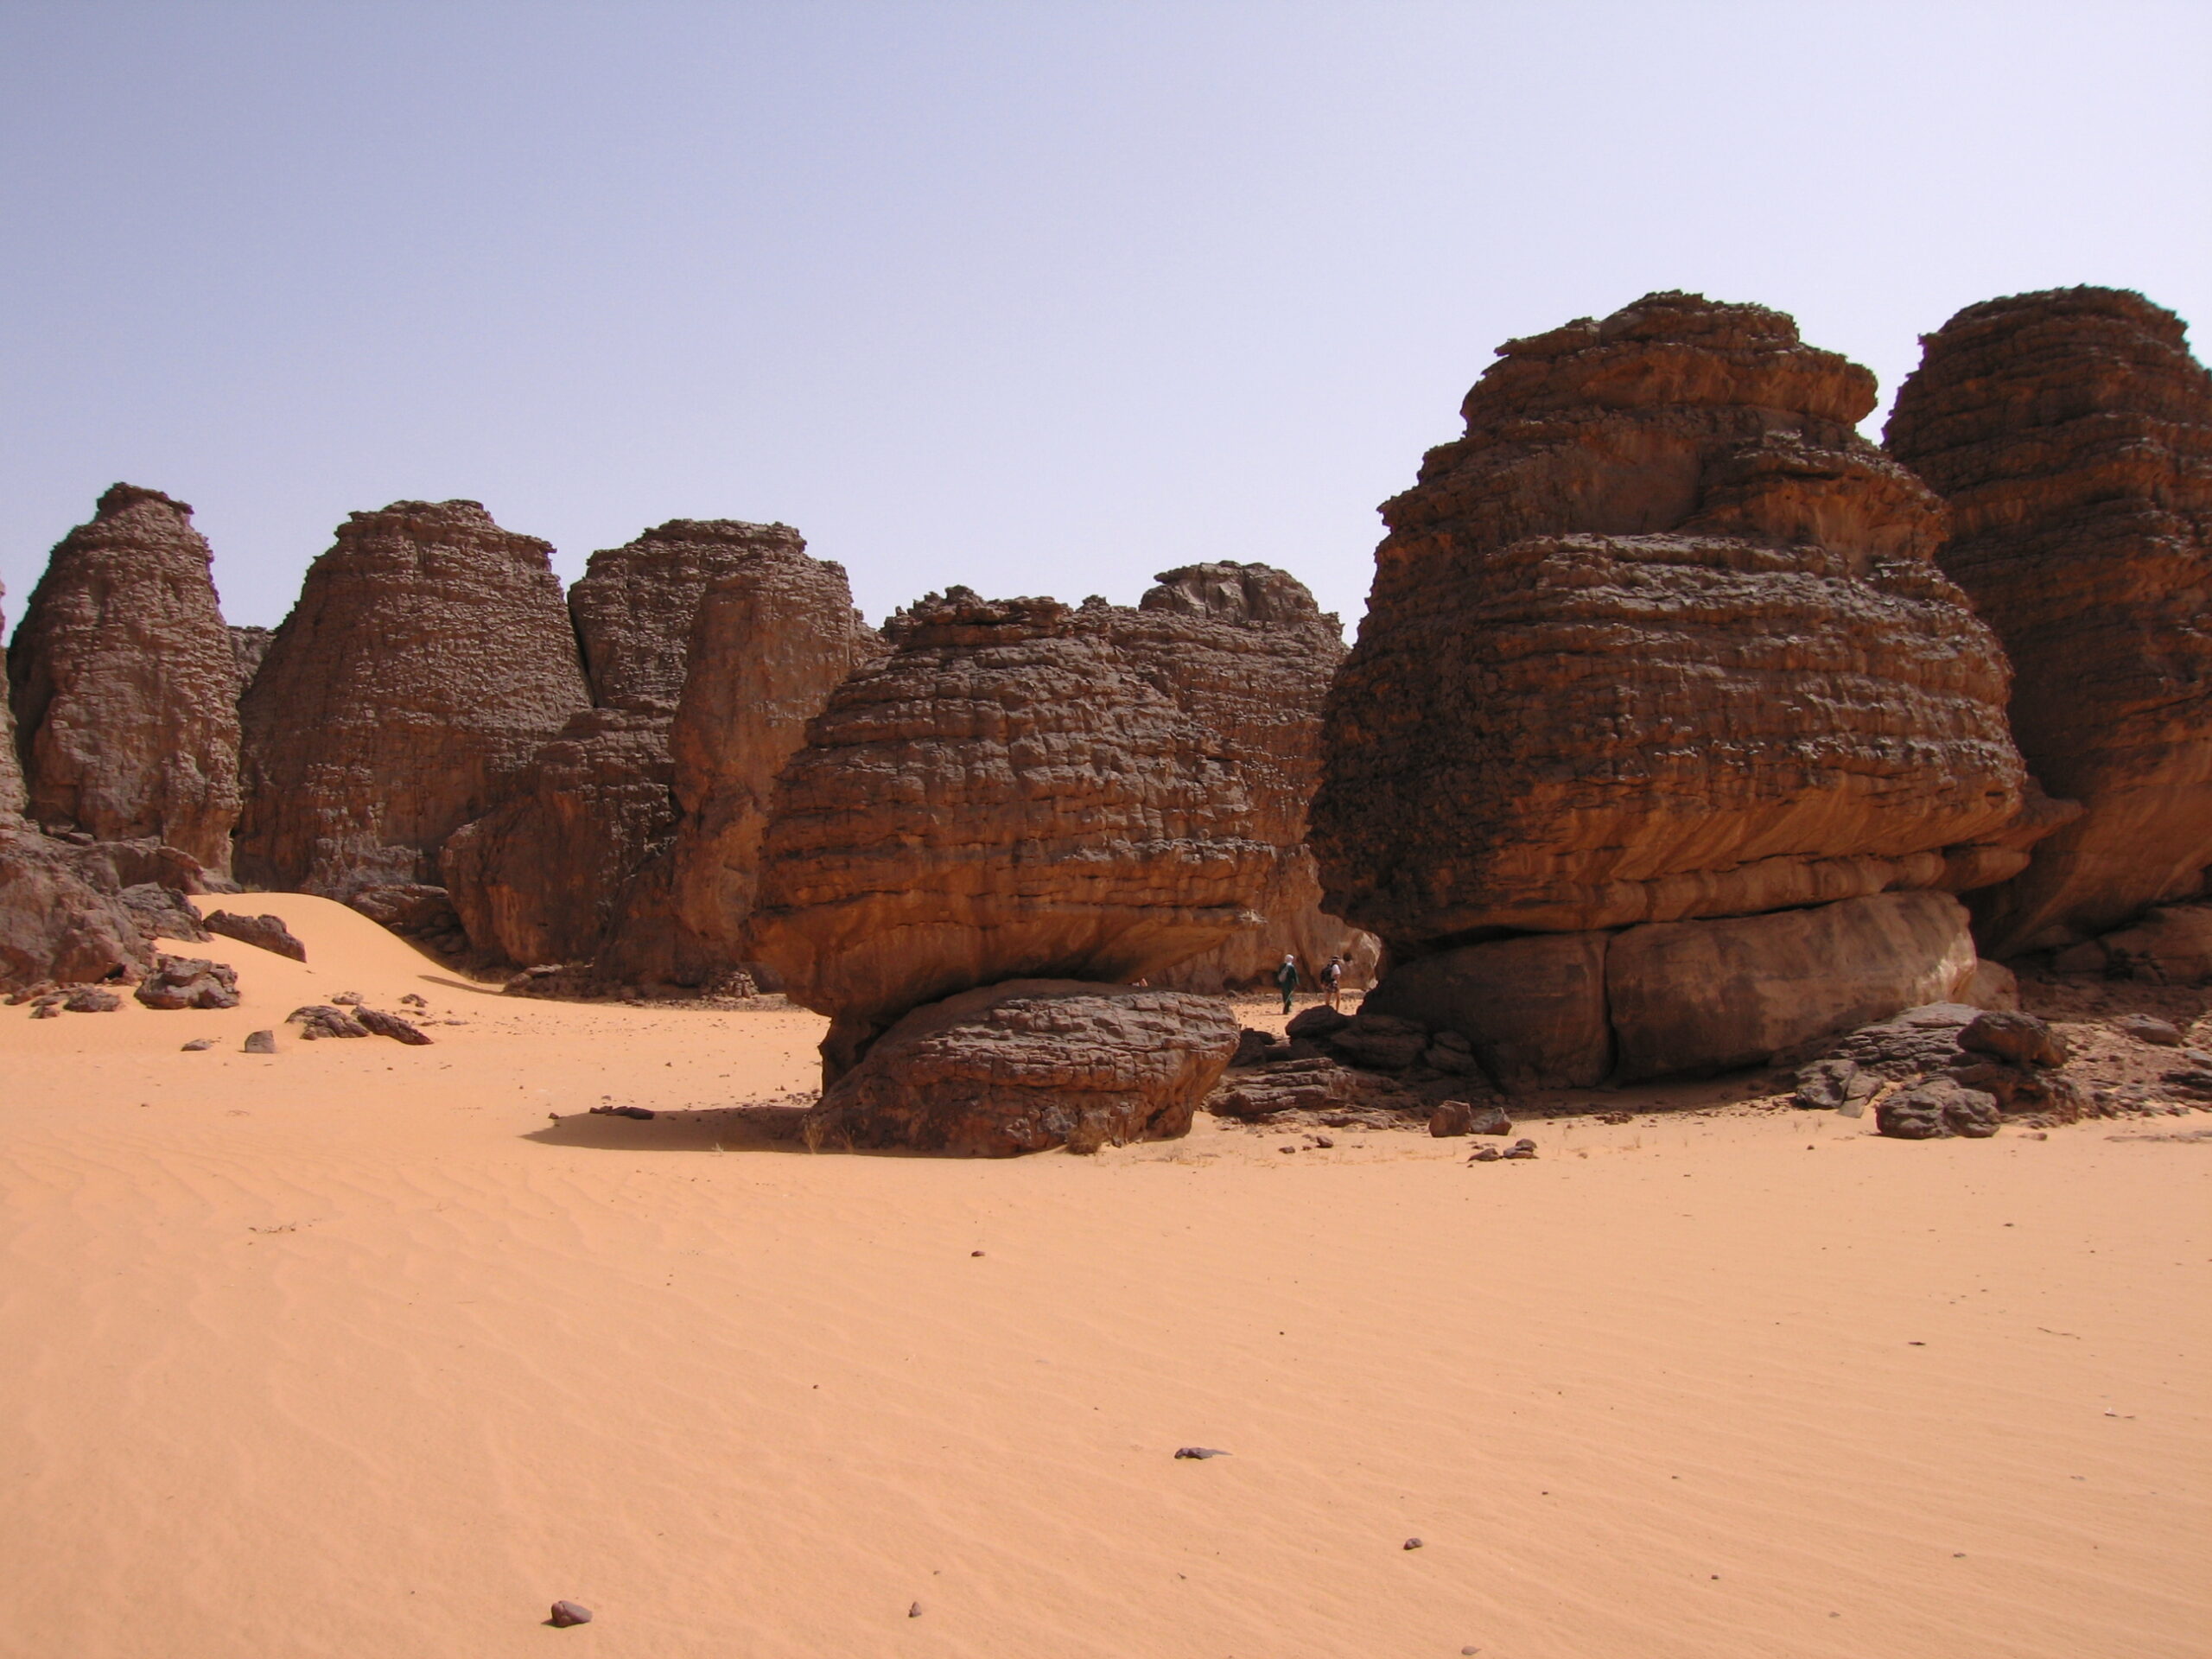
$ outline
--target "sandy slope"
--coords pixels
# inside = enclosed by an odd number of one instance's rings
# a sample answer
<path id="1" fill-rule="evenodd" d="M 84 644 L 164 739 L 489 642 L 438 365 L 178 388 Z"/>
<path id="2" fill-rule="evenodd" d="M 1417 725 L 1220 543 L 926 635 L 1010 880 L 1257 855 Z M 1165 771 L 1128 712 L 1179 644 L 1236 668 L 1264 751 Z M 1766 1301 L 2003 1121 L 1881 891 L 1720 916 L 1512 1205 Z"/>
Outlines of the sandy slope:
<path id="1" fill-rule="evenodd" d="M 347 912 L 310 899 L 258 895 L 309 944 L 307 968 L 222 941 L 249 996 L 239 1011 L 0 1019 L 0 1654 L 43 1659 L 497 1656 L 1452 1656 L 1562 1659 L 2196 1657 L 2209 1650 L 2206 1389 L 2212 1143 L 2154 1140 L 2203 1118 L 1923 1145 L 1883 1142 L 1857 1122 L 1747 1110 L 1535 1127 L 1540 1161 L 1465 1166 L 1466 1143 L 1347 1131 L 1329 1152 L 1204 1122 L 1185 1143 L 980 1165 L 775 1151 L 722 1113 L 549 1122 L 602 1098 L 696 1109 L 805 1088 L 814 1018 L 513 1002 L 470 989 Z M 375 1039 L 236 1053 L 243 1033 L 346 988 L 387 1007 L 411 988 L 467 1023 L 416 1050 Z M 556 1595 L 598 1610 L 589 1627 L 559 1632 L 538 1623 Z M 1176 1462 L 1189 1442 L 1235 1455 Z"/>

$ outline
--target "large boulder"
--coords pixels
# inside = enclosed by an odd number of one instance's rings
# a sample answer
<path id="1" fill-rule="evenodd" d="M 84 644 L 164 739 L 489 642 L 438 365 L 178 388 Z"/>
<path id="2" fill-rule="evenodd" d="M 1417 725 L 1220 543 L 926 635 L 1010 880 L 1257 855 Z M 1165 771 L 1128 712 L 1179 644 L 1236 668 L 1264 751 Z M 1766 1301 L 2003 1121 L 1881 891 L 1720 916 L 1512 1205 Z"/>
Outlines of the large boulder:
<path id="1" fill-rule="evenodd" d="M 351 517 L 308 573 L 299 603 L 278 630 L 242 703 L 247 799 L 238 840 L 238 874 L 252 883 L 344 899 L 369 886 L 434 882 L 445 838 L 496 804 L 544 742 L 588 702 L 577 645 L 545 542 L 500 529 L 479 503 L 408 501 Z"/>
<path id="2" fill-rule="evenodd" d="M 0 988 L 14 989 L 45 982 L 83 982 L 135 976 L 150 965 L 152 952 L 130 913 L 116 894 L 100 892 L 73 868 L 61 844 L 20 830 L 0 829 Z"/>
<path id="3" fill-rule="evenodd" d="M 1605 963 L 1611 936 L 1601 931 L 1556 935 L 1528 935 L 1464 946 L 1399 963 L 1366 998 L 1362 1009 L 1414 1020 L 1431 1030 L 1451 1031 L 1467 1039 L 1484 1071 L 1501 1087 L 1516 1092 L 1549 1087 L 1589 1088 L 1604 1081 L 1611 1071 L 1612 1046 L 1607 1009 Z"/>
<path id="4" fill-rule="evenodd" d="M 1999 644 L 1932 560 L 1946 523 L 1941 500 L 1853 429 L 1877 401 L 1873 376 L 1839 356 L 1802 345 L 1790 318 L 1762 308 L 1659 293 L 1611 316 L 1510 343 L 1466 397 L 1465 436 L 1428 453 L 1417 486 L 1389 502 L 1367 620 L 1326 704 L 1324 779 L 1313 809 L 1313 837 L 1330 907 L 1409 957 L 1499 931 L 1580 931 L 1836 902 L 1886 890 L 1972 887 L 2017 871 L 2025 775 L 2005 722 L 2008 673 Z"/>
<path id="5" fill-rule="evenodd" d="M 1821 906 L 1726 920 L 1646 925 L 1612 938 L 1606 954 L 1606 1000 L 1616 1048 L 1616 1074 L 1623 1082 L 1674 1074 L 1717 1072 L 1802 1052 L 1827 1038 L 1915 1006 L 1943 1001 L 1956 994 L 1975 970 L 1976 958 L 1965 908 L 1947 893 L 1917 892 L 1881 894 Z"/>
<path id="6" fill-rule="evenodd" d="M 1380 943 L 1323 909 L 1318 869 L 1306 844 L 1308 808 L 1319 776 L 1321 705 L 1345 651 L 1339 619 L 1319 610 L 1308 590 L 1291 575 L 1264 564 L 1223 561 L 1162 571 L 1134 609 L 1088 601 L 1079 614 L 1103 630 L 1132 668 L 1236 754 L 1252 812 L 1250 836 L 1284 849 L 1267 887 L 1248 901 L 1262 922 L 1153 976 L 1156 984 L 1209 992 L 1268 983 L 1286 952 L 1296 957 L 1312 976 L 1333 956 L 1346 960 L 1348 983 L 1364 983 L 1374 969 Z"/>
<path id="7" fill-rule="evenodd" d="M 1286 848 L 1253 838 L 1254 813 L 1234 751 L 1141 676 L 1101 628 L 1051 599 L 986 600 L 957 588 L 896 614 L 885 625 L 893 654 L 844 681 L 784 770 L 763 846 L 751 943 L 797 1001 L 833 1016 L 823 1049 L 826 1077 L 834 1082 L 895 1020 L 918 1005 L 1005 980 L 1049 976 L 1121 982 L 1154 975 L 1255 925 L 1251 897 L 1268 889 Z"/>
<path id="8" fill-rule="evenodd" d="M 101 495 L 93 519 L 72 530 L 54 549 L 7 654 L 10 696 L 26 779 L 29 817 L 51 832 L 82 831 L 99 839 L 152 838 L 183 850 L 211 871 L 227 871 L 239 805 L 236 658 L 211 576 L 211 549 L 190 522 L 191 507 L 156 491 L 118 483 Z"/>
<path id="9" fill-rule="evenodd" d="M 2075 944 L 2156 902 L 2198 893 L 2212 857 L 2212 378 L 2190 354 L 2181 320 L 2133 292 L 2079 287 L 1969 305 L 1923 341 L 1923 361 L 1900 389 L 1885 441 L 1949 501 L 1953 528 L 1937 558 L 2003 640 L 2016 671 L 2009 715 L 2027 764 L 2051 793 L 2081 802 L 2086 811 L 2037 847 L 2028 869 L 1973 900 L 1985 948 L 1993 957 Z"/>
<path id="10" fill-rule="evenodd" d="M 1225 1002 L 1185 993 L 1057 980 L 1024 980 L 969 991 L 912 1011 L 890 1028 L 808 1115 L 804 1131 L 810 1147 L 907 1149 L 979 1156 L 1006 1156 L 1065 1145 L 1077 1152 L 1186 1133 L 1197 1104 L 1222 1077 L 1238 1044 L 1238 1023 Z"/>
<path id="11" fill-rule="evenodd" d="M 602 973 L 625 981 L 701 983 L 753 963 L 747 931 L 758 887 L 762 844 L 778 776 L 836 689 L 858 665 L 880 660 L 883 643 L 855 611 L 843 567 L 807 556 L 797 532 L 764 538 L 715 578 L 697 602 L 683 688 L 670 736 L 677 820 L 672 844 L 644 866 L 622 895 L 599 960 Z"/>

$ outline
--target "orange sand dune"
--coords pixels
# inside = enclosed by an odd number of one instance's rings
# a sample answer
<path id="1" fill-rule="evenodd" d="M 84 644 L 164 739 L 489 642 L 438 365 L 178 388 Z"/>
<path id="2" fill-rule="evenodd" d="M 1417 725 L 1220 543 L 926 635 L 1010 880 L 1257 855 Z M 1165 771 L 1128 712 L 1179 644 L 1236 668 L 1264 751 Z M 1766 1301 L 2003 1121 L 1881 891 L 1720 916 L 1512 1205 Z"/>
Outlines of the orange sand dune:
<path id="1" fill-rule="evenodd" d="M 240 967 L 240 1010 L 28 1018 L 0 1010 L 0 1654 L 28 1659 L 964 1655 L 1089 1659 L 1485 1655 L 1488 1659 L 2198 1659 L 2211 1648 L 2206 1369 L 2212 1147 L 2111 1122 L 1987 1142 L 1891 1143 L 1854 1121 L 1737 1107 L 1624 1123 L 1537 1123 L 1538 1161 L 1465 1166 L 1466 1142 L 1344 1131 L 1330 1151 L 1205 1122 L 1183 1143 L 987 1165 L 779 1150 L 725 1106 L 804 1091 L 821 1021 L 806 1014 L 518 1002 L 467 985 L 338 906 L 257 894 L 308 944 L 306 967 L 226 941 L 194 949 Z M 431 999 L 435 1046 L 281 1039 L 276 1057 L 238 1054 L 244 1033 L 340 990 Z M 674 1111 L 651 1122 L 576 1116 L 604 1096 Z M 595 1622 L 565 1632 L 540 1623 L 556 1596 L 592 1606 Z"/>

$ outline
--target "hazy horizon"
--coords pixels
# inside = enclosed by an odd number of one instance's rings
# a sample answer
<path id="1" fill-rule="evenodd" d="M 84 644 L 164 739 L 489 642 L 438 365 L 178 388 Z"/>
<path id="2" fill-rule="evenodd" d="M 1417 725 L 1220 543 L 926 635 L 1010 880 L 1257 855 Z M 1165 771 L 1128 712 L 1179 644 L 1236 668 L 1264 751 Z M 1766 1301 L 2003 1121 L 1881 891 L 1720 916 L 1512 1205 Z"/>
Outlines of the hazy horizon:
<path id="1" fill-rule="evenodd" d="M 0 579 L 11 630 L 54 543 L 119 479 L 193 502 L 232 621 L 275 625 L 345 514 L 400 499 L 479 499 L 505 526 L 552 541 L 560 574 L 672 517 L 784 520 L 847 569 L 871 620 L 933 588 L 1134 601 L 1159 569 L 1216 557 L 1281 565 L 1353 626 L 1364 605 L 1381 500 L 1407 486 L 1498 343 L 1673 287 L 1772 305 L 1881 378 L 1885 410 L 1926 331 L 1988 296 L 2085 283 L 2137 289 L 2192 321 L 2212 313 L 2212 8 L 2179 4 L 2043 5 L 636 5 L 160 6 L 0 3 L 0 365 L 21 416 L 0 461 Z"/>

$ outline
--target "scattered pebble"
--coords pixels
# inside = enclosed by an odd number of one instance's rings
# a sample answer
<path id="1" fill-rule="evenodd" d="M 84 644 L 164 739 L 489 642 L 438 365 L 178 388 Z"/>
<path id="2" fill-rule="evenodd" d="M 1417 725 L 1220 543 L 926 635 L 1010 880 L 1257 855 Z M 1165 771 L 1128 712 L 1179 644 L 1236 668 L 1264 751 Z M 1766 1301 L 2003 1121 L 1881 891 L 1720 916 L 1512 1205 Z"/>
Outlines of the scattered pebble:
<path id="1" fill-rule="evenodd" d="M 918 1600 L 912 1603 L 908 1611 L 907 1616 L 911 1618 L 921 1617 L 923 1611 L 922 1605 Z"/>
<path id="2" fill-rule="evenodd" d="M 556 1626 L 563 1628 L 589 1623 L 594 1616 L 589 1609 L 571 1601 L 561 1599 L 551 1605 L 550 1623 Z"/>
<path id="3" fill-rule="evenodd" d="M 181 1052 L 200 1052 L 211 1049 L 214 1046 L 214 1039 L 204 1037 L 192 1039 L 181 1045 Z"/>
<path id="4" fill-rule="evenodd" d="M 980 1249 L 971 1250 L 970 1256 L 979 1258 L 984 1255 L 985 1252 Z"/>
<path id="5" fill-rule="evenodd" d="M 274 1054 L 276 1051 L 273 1030 L 261 1030 L 249 1033 L 242 1046 L 242 1052 L 258 1054 Z"/>
<path id="6" fill-rule="evenodd" d="M 1423 1541 L 1418 1536 L 1407 1538 L 1402 1547 L 1404 1550 L 1410 1551 L 1423 1548 Z"/>
<path id="7" fill-rule="evenodd" d="M 1204 1459 L 1231 1454 L 1222 1449 L 1194 1446 L 1179 1447 L 1173 1455 L 1176 1459 Z"/>

